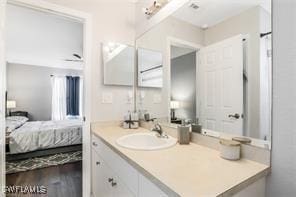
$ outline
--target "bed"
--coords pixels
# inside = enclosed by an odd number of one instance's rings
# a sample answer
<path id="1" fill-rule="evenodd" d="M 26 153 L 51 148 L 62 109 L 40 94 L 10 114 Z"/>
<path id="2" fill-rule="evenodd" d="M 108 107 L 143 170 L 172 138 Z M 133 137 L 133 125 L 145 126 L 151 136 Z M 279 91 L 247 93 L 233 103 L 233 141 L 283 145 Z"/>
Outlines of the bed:
<path id="1" fill-rule="evenodd" d="M 82 120 L 73 120 L 51 121 L 28 121 L 28 118 L 20 116 L 12 116 L 6 118 L 6 131 L 9 138 L 9 152 L 6 154 L 12 155 L 35 152 L 40 151 L 53 152 L 48 150 L 53 149 L 61 147 L 65 147 L 82 144 Z"/>

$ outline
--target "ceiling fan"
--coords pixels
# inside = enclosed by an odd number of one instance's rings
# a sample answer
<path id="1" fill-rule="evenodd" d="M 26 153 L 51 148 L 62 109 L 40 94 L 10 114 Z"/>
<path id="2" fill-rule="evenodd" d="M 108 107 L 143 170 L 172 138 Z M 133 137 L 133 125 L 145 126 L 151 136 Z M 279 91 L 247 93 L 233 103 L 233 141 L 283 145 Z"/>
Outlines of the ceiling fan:
<path id="1" fill-rule="evenodd" d="M 64 59 L 64 61 L 73 62 L 83 62 L 83 58 L 79 55 L 74 53 L 73 56 L 78 59 Z"/>

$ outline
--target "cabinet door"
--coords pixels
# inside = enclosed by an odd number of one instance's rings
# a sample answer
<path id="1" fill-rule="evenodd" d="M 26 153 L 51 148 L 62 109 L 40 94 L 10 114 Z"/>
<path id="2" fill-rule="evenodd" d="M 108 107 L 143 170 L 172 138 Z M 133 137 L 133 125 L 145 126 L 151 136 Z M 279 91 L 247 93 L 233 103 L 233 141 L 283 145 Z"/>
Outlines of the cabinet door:
<path id="1" fill-rule="evenodd" d="M 135 169 L 117 154 L 102 142 L 100 139 L 93 135 L 92 137 L 92 141 L 94 150 L 98 153 L 103 160 L 108 163 L 108 165 L 119 178 L 120 176 L 121 182 L 123 182 L 129 189 L 129 190 L 136 194 L 138 193 L 138 173 L 136 169 Z"/>
<path id="2" fill-rule="evenodd" d="M 92 150 L 92 187 L 94 197 L 136 197 L 120 179 L 119 179 L 108 165 L 100 156 L 96 151 Z"/>
<path id="3" fill-rule="evenodd" d="M 108 175 L 111 174 L 111 171 L 109 171 L 105 172 L 106 167 L 103 166 L 107 165 L 105 163 L 93 149 L 92 152 L 92 188 L 94 197 L 112 197 L 110 184 L 108 181 Z"/>
<path id="4" fill-rule="evenodd" d="M 167 195 L 154 184 L 151 182 L 146 178 L 143 175 L 139 174 L 139 197 L 167 197 Z"/>
<path id="5" fill-rule="evenodd" d="M 126 185 L 116 176 L 114 176 L 113 188 L 112 193 L 113 191 L 113 197 L 136 197 L 136 195 L 132 193 Z"/>

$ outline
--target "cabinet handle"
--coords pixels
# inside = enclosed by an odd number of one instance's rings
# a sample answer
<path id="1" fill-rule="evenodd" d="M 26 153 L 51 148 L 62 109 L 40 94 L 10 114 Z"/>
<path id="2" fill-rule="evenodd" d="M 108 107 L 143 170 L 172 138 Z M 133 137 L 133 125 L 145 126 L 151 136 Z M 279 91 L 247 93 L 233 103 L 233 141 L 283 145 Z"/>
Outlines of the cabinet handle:
<path id="1" fill-rule="evenodd" d="M 100 165 L 100 162 L 98 161 L 97 160 L 96 165 Z"/>
<path id="2" fill-rule="evenodd" d="M 108 181 L 109 182 L 113 182 L 113 178 L 109 178 Z"/>
<path id="3" fill-rule="evenodd" d="M 94 145 L 92 146 L 97 146 L 99 145 L 95 142 L 91 143 Z"/>
<path id="4" fill-rule="evenodd" d="M 233 114 L 234 115 L 230 114 L 229 113 L 228 117 L 231 118 L 239 119 L 240 117 L 241 116 L 237 113 Z"/>
<path id="5" fill-rule="evenodd" d="M 111 185 L 113 187 L 117 185 L 117 183 L 116 182 L 112 182 Z"/>

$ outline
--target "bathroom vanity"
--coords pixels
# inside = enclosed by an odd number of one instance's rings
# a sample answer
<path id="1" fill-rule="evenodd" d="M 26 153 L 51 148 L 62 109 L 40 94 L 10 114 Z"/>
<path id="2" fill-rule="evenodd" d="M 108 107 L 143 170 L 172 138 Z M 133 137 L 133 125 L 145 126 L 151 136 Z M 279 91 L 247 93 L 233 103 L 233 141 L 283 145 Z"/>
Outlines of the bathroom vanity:
<path id="1" fill-rule="evenodd" d="M 265 177 L 269 172 L 270 169 L 268 165 L 263 164 L 242 158 L 240 161 L 230 161 L 220 158 L 219 151 L 194 143 L 187 145 L 176 145 L 166 149 L 155 150 L 151 151 L 135 150 L 124 148 L 117 144 L 116 140 L 123 136 L 130 134 L 152 132 L 144 128 L 134 129 L 124 129 L 119 126 L 99 126 L 97 125 L 92 127 L 92 189 L 94 197 L 105 196 L 127 197 L 132 196 L 144 197 L 165 196 L 182 196 L 186 197 L 203 196 L 240 196 L 238 197 L 250 196 L 263 197 L 265 193 Z"/>
<path id="2" fill-rule="evenodd" d="M 140 2 L 136 9 L 145 8 L 145 13 L 137 12 L 135 46 L 110 43 L 102 48 L 104 52 L 104 85 L 133 85 L 133 93 L 128 94 L 128 103 L 133 105 L 126 111 L 136 113 L 140 120 L 140 128 L 131 130 L 121 128 L 119 123 L 106 125 L 94 123 L 92 127 L 92 189 L 94 197 L 105 196 L 127 197 L 131 196 L 146 197 L 162 196 L 203 197 L 224 196 L 247 197 L 265 197 L 265 178 L 270 171 L 271 129 L 272 77 L 271 1 L 265 1 L 265 5 L 258 1 L 212 1 L 170 0 L 164 5 L 158 1 L 158 12 L 145 16 L 151 5 L 150 1 Z M 176 138 L 177 134 L 183 134 L 184 143 L 188 143 L 191 135 L 190 145 L 175 144 L 172 138 L 172 144 L 156 148 L 151 146 L 157 144 L 157 140 L 148 141 L 154 137 L 149 134 L 152 120 L 165 128 L 169 135 Z M 242 158 L 236 162 L 220 158 L 219 143 L 221 139 L 233 140 L 242 139 L 244 144 L 228 142 L 223 145 L 235 144 L 242 149 L 235 148 L 235 157 L 228 157 L 224 153 L 224 158 Z M 190 125 L 196 125 L 195 132 L 187 136 Z M 127 77 L 127 82 L 116 76 Z M 126 53 L 134 48 L 134 53 Z M 123 116 L 119 121 L 126 120 Z M 122 146 L 118 141 L 126 144 Z"/>

